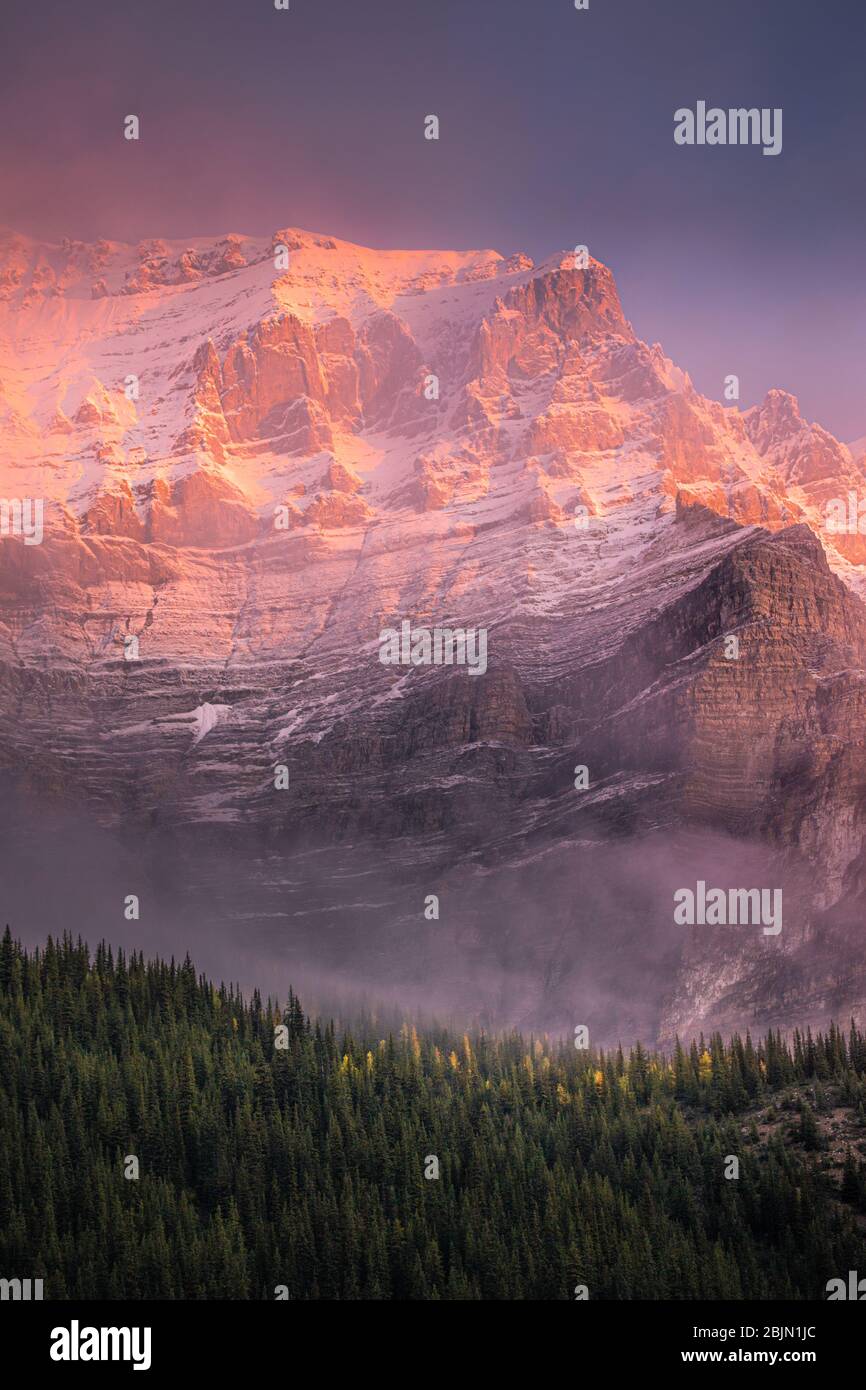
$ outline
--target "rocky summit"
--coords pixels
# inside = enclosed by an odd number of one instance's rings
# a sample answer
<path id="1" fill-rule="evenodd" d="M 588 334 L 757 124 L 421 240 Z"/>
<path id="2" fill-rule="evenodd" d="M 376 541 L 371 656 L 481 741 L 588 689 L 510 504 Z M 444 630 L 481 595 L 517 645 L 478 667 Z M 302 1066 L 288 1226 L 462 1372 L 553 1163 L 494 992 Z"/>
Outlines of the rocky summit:
<path id="1" fill-rule="evenodd" d="M 802 417 L 796 399 L 778 389 L 749 411 L 703 398 L 659 346 L 640 342 L 624 315 L 610 269 L 569 253 L 535 265 L 522 253 L 377 251 L 287 227 L 266 238 L 43 245 L 9 232 L 0 235 L 0 754 L 6 811 L 6 881 L 26 863 L 45 869 L 44 899 L 21 898 L 35 932 L 54 891 L 72 930 L 89 931 L 83 877 L 105 876 L 108 935 L 128 892 L 140 898 L 139 941 L 158 924 L 182 941 L 184 924 L 243 955 L 252 983 L 279 977 L 491 1023 L 566 1031 L 585 1024 L 595 1040 L 669 1040 L 678 1032 L 815 1025 L 866 1015 L 866 963 L 862 933 L 866 788 L 866 534 L 827 523 L 828 509 L 866 493 L 866 459 Z M 784 895 L 783 928 L 674 921 L 674 894 L 699 882 Z M 56 826 L 92 827 L 101 837 L 92 869 L 55 861 Z M 385 631 L 431 634 L 415 659 L 380 661 Z M 16 503 L 42 499 L 44 534 L 36 545 L 17 532 Z M 484 633 L 484 670 L 460 662 L 458 633 Z"/>

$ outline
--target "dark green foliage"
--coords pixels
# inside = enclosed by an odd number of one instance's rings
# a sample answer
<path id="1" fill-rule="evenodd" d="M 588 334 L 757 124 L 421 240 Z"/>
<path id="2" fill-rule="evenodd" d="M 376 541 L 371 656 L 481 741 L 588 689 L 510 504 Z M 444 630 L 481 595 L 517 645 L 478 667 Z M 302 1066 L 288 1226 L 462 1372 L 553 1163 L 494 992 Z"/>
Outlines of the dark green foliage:
<path id="1" fill-rule="evenodd" d="M 198 977 L 192 965 L 129 958 L 66 939 L 29 955 L 6 934 L 0 952 L 0 1275 L 44 1278 L 47 1298 L 269 1298 L 284 1284 L 292 1299 L 571 1299 L 583 1283 L 592 1298 L 823 1298 L 826 1280 L 866 1266 L 866 1242 L 856 1223 L 863 1196 L 863 1168 L 850 1159 L 840 1188 L 816 1171 L 814 1156 L 782 1133 L 758 1143 L 753 1114 L 780 1088 L 808 1083 L 857 1113 L 866 1098 L 866 1043 L 856 1029 L 807 1039 L 701 1040 L 667 1059 L 644 1050 L 591 1054 L 545 1040 L 423 1035 L 337 1037 L 332 1025 L 311 1024 L 293 995 L 284 1010 Z M 801 1110 L 803 1143 L 817 1137 L 816 1116 Z M 140 1181 L 124 1178 L 124 1156 L 139 1157 Z M 724 1179 L 726 1155 L 740 1158 L 740 1179 Z M 427 1155 L 440 1160 L 439 1180 L 424 1179 Z M 274 1029 L 287 1024 L 288 1050 L 274 1049 Z"/>
<path id="2" fill-rule="evenodd" d="M 800 1143 L 808 1150 L 818 1150 L 821 1146 L 821 1140 L 814 1112 L 807 1103 L 802 1107 L 798 1136 Z"/>

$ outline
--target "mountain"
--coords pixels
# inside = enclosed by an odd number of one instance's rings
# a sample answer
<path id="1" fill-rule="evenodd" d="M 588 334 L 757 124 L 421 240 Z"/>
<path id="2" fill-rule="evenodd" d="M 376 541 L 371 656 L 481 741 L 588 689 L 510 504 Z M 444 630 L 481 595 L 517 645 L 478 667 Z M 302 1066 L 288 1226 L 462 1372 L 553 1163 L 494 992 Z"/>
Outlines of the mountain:
<path id="1" fill-rule="evenodd" d="M 750 411 L 705 400 L 659 347 L 636 338 L 605 265 L 484 252 L 375 251 L 288 227 L 267 238 L 45 246 L 8 232 L 0 240 L 0 431 L 4 497 L 45 499 L 44 540 L 0 539 L 0 743 L 14 865 L 53 815 L 104 828 L 124 858 L 123 885 L 149 902 L 230 942 L 252 977 L 265 966 L 315 984 L 527 1027 L 591 1027 L 596 1037 L 669 1039 L 678 1031 L 815 1024 L 863 1012 L 866 984 L 860 926 L 864 872 L 865 536 L 826 520 L 865 492 L 866 466 L 778 389 Z M 698 884 L 784 892 L 784 929 L 678 926 L 673 892 Z M 402 626 L 484 630 L 486 667 L 382 664 L 381 632 Z M 67 863 L 63 910 L 74 910 L 81 888 Z"/>

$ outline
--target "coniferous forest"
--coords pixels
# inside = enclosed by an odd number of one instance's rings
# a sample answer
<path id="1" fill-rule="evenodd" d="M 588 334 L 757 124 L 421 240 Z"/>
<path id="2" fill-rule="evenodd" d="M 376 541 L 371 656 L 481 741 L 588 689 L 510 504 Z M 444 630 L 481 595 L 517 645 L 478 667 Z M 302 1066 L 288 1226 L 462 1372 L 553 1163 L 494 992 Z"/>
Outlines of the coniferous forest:
<path id="1" fill-rule="evenodd" d="M 418 1033 L 409 1025 L 383 1037 L 366 1023 L 351 1034 L 306 1017 L 296 996 L 282 1006 L 209 982 L 192 965 L 150 961 L 67 939 L 27 953 L 5 931 L 0 955 L 0 1275 L 44 1279 L 46 1299 L 576 1299 L 788 1299 L 824 1299 L 827 1281 L 866 1266 L 866 1040 L 855 1027 L 807 1036 L 694 1040 L 664 1057 L 640 1048 L 597 1053 L 547 1039 Z"/>

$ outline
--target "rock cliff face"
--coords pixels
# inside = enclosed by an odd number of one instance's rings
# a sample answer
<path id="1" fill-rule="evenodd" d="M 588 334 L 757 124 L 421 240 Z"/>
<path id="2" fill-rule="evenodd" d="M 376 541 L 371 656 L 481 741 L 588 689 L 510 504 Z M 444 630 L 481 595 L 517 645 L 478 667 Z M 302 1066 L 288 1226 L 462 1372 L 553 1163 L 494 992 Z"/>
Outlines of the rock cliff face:
<path id="1" fill-rule="evenodd" d="M 237 952 L 325 982 L 527 1026 L 591 1025 L 597 1037 L 670 1037 L 676 1030 L 802 1025 L 865 1012 L 866 954 L 857 919 L 866 872 L 866 622 L 863 535 L 827 522 L 866 494 L 865 460 L 801 417 L 795 400 L 780 390 L 746 413 L 703 399 L 660 349 L 635 337 L 606 267 L 493 253 L 377 252 L 286 228 L 265 240 L 46 247 L 12 236 L 0 241 L 0 442 L 4 499 L 45 499 L 44 539 L 28 545 L 9 523 L 0 542 L 0 745 L 15 846 L 44 818 L 61 812 L 106 828 L 147 878 L 188 903 L 207 890 Z M 675 925 L 672 894 L 701 880 L 725 888 L 784 888 L 784 929 Z M 483 667 L 382 664 L 380 633 L 423 628 L 484 630 Z"/>

